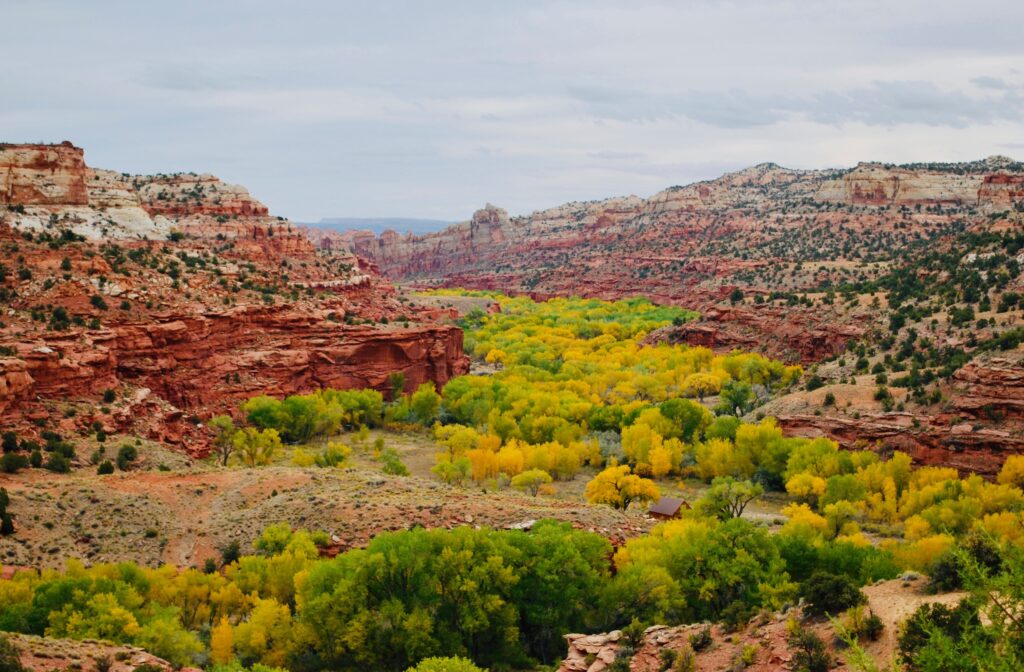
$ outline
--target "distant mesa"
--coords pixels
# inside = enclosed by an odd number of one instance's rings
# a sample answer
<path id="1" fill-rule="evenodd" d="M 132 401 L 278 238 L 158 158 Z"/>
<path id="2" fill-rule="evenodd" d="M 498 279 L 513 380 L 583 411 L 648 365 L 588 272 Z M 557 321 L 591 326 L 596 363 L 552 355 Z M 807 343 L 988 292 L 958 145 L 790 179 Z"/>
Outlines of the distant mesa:
<path id="1" fill-rule="evenodd" d="M 340 232 L 351 231 L 371 231 L 378 235 L 389 229 L 401 233 L 412 233 L 416 235 L 421 235 L 442 230 L 455 223 L 453 221 L 417 218 L 389 217 L 366 218 L 350 217 L 339 217 L 335 218 L 324 218 L 315 223 L 305 223 L 306 226 Z"/>

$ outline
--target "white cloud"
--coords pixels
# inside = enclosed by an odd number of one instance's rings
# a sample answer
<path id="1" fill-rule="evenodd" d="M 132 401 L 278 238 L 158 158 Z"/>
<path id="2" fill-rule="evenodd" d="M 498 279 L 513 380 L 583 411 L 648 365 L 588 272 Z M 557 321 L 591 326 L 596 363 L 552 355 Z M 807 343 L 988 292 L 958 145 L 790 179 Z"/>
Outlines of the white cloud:
<path id="1" fill-rule="evenodd" d="M 397 2 L 246 2 L 184 0 L 169 5 L 115 0 L 85 5 L 67 0 L 9 0 L 0 7 L 6 52 L 21 55 L 0 72 L 2 140 L 72 140 L 84 146 L 92 164 L 134 172 L 193 169 L 212 172 L 247 186 L 276 212 L 300 219 L 352 215 L 462 218 L 488 199 L 518 213 L 570 201 L 633 193 L 647 195 L 662 188 L 768 160 L 796 167 L 848 165 L 860 160 L 970 159 L 1017 149 L 1024 132 L 1024 43 L 1018 39 L 1024 5 L 1010 0 L 807 3 L 793 0 L 665 1 L 564 0 Z"/>

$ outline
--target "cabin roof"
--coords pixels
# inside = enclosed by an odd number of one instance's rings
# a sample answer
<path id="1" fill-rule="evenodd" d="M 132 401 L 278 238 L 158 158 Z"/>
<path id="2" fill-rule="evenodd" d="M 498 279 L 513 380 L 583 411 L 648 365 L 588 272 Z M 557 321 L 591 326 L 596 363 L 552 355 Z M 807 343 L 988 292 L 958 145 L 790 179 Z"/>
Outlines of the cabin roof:
<path id="1" fill-rule="evenodd" d="M 684 499 L 680 498 L 663 496 L 656 502 L 650 506 L 649 513 L 657 515 L 672 516 L 676 515 L 679 511 L 686 503 Z"/>

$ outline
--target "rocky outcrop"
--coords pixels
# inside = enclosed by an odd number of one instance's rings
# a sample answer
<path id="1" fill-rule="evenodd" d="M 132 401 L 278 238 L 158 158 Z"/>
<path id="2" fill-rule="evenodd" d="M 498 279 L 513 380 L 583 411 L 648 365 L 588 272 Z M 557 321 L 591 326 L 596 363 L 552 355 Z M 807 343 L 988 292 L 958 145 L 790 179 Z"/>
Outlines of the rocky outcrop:
<path id="1" fill-rule="evenodd" d="M 13 404 L 27 397 L 34 381 L 29 374 L 25 361 L 14 357 L 1 357 L 0 362 L 0 413 L 3 413 Z"/>
<path id="2" fill-rule="evenodd" d="M 872 448 L 886 454 L 896 450 L 907 453 L 919 464 L 955 467 L 963 473 L 978 473 L 991 478 L 997 474 L 1007 456 L 1024 452 L 1024 349 L 979 356 L 957 371 L 943 391 L 947 399 L 936 406 L 915 412 L 882 412 L 875 401 L 859 402 L 848 407 L 823 409 L 819 397 L 828 387 L 811 394 L 797 392 L 773 401 L 758 410 L 777 419 L 788 435 L 832 438 L 848 449 Z M 870 400 L 874 388 L 872 384 L 863 394 L 843 395 Z"/>
<path id="3" fill-rule="evenodd" d="M 135 176 L 87 167 L 81 148 L 65 145 L 4 145 L 0 157 L 0 245 L 17 248 L 23 272 L 15 276 L 6 267 L 0 286 L 10 300 L 0 328 L 0 403 L 6 424 L 33 434 L 49 416 L 64 429 L 83 429 L 94 422 L 118 430 L 143 421 L 145 435 L 201 453 L 206 440 L 190 421 L 235 410 L 240 400 L 258 394 L 285 395 L 325 387 L 390 389 L 389 375 L 402 372 L 410 389 L 427 381 L 439 385 L 469 370 L 460 330 L 436 310 L 416 307 L 398 298 L 374 265 L 343 250 L 319 249 L 286 219 L 270 216 L 266 207 L 243 189 L 206 174 Z M 123 393 L 116 409 L 61 415 L 59 405 L 97 398 L 108 388 Z"/>
<path id="4" fill-rule="evenodd" d="M 576 202 L 514 218 L 490 204 L 466 222 L 423 236 L 388 231 L 377 237 L 368 231 L 348 233 L 339 239 L 353 251 L 376 261 L 389 278 L 519 292 L 626 296 L 639 293 L 690 304 L 715 292 L 723 283 L 758 288 L 749 278 L 751 269 L 767 268 L 821 255 L 824 260 L 861 250 L 889 250 L 912 239 L 904 232 L 924 234 L 976 215 L 993 206 L 1021 202 L 1018 180 L 1024 179 L 1024 165 L 996 157 L 972 163 L 899 166 L 864 163 L 851 170 L 796 171 L 766 163 L 709 181 L 664 190 L 646 199 L 631 196 L 583 203 Z M 797 280 L 813 287 L 821 278 L 808 274 Z M 834 243 L 834 252 L 822 250 L 821 242 Z"/>
<path id="5" fill-rule="evenodd" d="M 267 207 L 252 197 L 244 187 L 224 183 L 215 176 L 208 174 L 181 173 L 172 175 L 138 176 L 131 178 L 132 185 L 138 193 L 143 207 L 152 215 L 162 215 L 172 217 L 182 217 L 192 215 L 204 215 L 216 217 L 264 217 L 270 215 Z"/>
<path id="6" fill-rule="evenodd" d="M 867 163 L 859 165 L 840 179 L 831 181 L 823 185 L 818 195 L 824 200 L 854 205 L 972 204 L 978 201 L 980 188 L 985 177 L 980 174 L 961 174 L 923 169 L 895 167 Z"/>
<path id="7" fill-rule="evenodd" d="M 402 372 L 410 390 L 427 381 L 440 385 L 468 371 L 468 360 L 462 352 L 462 330 L 441 325 L 386 329 L 345 325 L 326 319 L 325 314 L 310 314 L 284 308 L 246 307 L 202 314 L 170 315 L 142 324 L 126 324 L 102 330 L 77 330 L 22 343 L 19 365 L 22 385 L 18 390 L 18 398 L 67 399 L 99 396 L 104 390 L 140 386 L 185 412 L 203 417 L 222 412 L 232 413 L 241 401 L 259 394 L 281 396 L 323 388 L 374 388 L 390 392 L 389 375 Z M 176 442 L 175 432 L 163 434 L 153 437 Z"/>
<path id="8" fill-rule="evenodd" d="M 19 655 L 21 665 L 26 672 L 51 672 L 57 670 L 75 669 L 84 672 L 131 672 L 141 666 L 148 669 L 170 672 L 178 668 L 165 660 L 134 646 L 120 645 L 94 640 L 75 640 L 17 634 L 5 635 Z M 185 667 L 180 672 L 199 672 L 194 668 Z"/>
<path id="9" fill-rule="evenodd" d="M 942 425 L 942 417 L 917 416 L 907 413 L 861 413 L 857 415 L 795 413 L 779 415 L 778 420 L 787 435 L 814 438 L 823 436 L 835 440 L 846 449 L 873 449 L 885 455 L 897 450 L 909 454 L 917 464 L 953 467 L 964 473 L 977 473 L 991 478 L 996 475 L 1008 455 L 1024 452 L 1024 439 L 1019 432 L 1001 428 L 980 426 L 970 422 Z M 915 418 L 924 419 L 916 427 L 913 422 Z"/>
<path id="10" fill-rule="evenodd" d="M 1024 175 L 1004 173 L 998 173 L 984 176 L 983 182 L 979 190 L 979 200 L 990 203 L 994 205 L 1008 208 L 1024 201 Z"/>
<path id="11" fill-rule="evenodd" d="M 1024 420 L 1024 352 L 1017 350 L 977 359 L 958 369 L 953 378 L 953 395 L 951 401 L 952 409 L 961 414 L 977 419 Z"/>
<path id="12" fill-rule="evenodd" d="M 793 668 L 793 652 L 788 643 L 788 624 L 791 618 L 821 638 L 836 659 L 835 669 L 846 669 L 847 661 L 833 622 L 825 619 L 804 619 L 799 607 L 782 613 L 762 614 L 736 632 L 726 632 L 721 626 L 700 624 L 673 626 L 658 625 L 647 628 L 635 649 L 628 645 L 621 631 L 592 635 L 566 634 L 568 646 L 567 654 L 557 672 L 606 672 L 621 655 L 628 656 L 628 669 L 634 672 L 659 672 L 665 669 L 666 656 L 676 660 L 685 656 L 690 662 L 671 669 L 689 669 L 695 672 L 716 672 L 740 669 L 752 672 L 776 672 Z M 929 594 L 924 591 L 927 582 L 919 577 L 874 583 L 862 589 L 866 598 L 866 609 L 881 620 L 884 627 L 881 636 L 875 641 L 862 641 L 860 645 L 870 660 L 882 665 L 890 664 L 901 624 L 923 604 L 937 603 L 952 605 L 963 599 L 964 593 Z M 691 637 L 706 630 L 710 641 L 697 652 L 691 647 Z"/>
<path id="13" fill-rule="evenodd" d="M 821 311 L 798 307 L 782 307 L 765 304 L 754 304 L 742 306 L 710 306 L 702 310 L 700 319 L 677 326 L 668 326 L 653 332 L 646 337 L 645 344 L 667 343 L 706 347 L 718 353 L 726 353 L 735 349 L 758 352 L 784 361 L 811 364 L 844 352 L 847 343 L 861 336 L 874 317 L 865 310 L 860 319 L 852 319 L 847 323 L 838 323 Z"/>
<path id="14" fill-rule="evenodd" d="M 0 211 L 0 219 L 19 229 L 36 232 L 68 230 L 92 240 L 126 239 L 135 240 L 163 240 L 176 231 L 195 237 L 220 241 L 236 240 L 253 254 L 263 254 L 269 249 L 276 255 L 312 255 L 314 251 L 311 241 L 284 218 L 271 217 L 266 206 L 251 196 L 244 187 L 226 183 L 210 174 L 182 173 L 167 175 L 132 175 L 87 167 L 82 149 L 66 142 L 59 145 L 0 145 L 0 207 L 9 206 L 6 212 Z"/>
<path id="15" fill-rule="evenodd" d="M 87 174 L 83 150 L 74 146 L 69 141 L 56 145 L 18 145 L 0 144 L 0 205 L 88 205 Z"/>

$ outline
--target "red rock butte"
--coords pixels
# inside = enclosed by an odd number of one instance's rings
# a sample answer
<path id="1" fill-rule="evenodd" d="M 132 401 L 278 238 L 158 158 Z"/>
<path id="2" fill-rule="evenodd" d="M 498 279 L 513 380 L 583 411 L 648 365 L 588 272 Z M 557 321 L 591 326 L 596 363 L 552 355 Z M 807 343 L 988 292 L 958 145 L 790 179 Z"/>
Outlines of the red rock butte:
<path id="1" fill-rule="evenodd" d="M 241 400 L 259 394 L 286 395 L 327 387 L 352 388 L 373 387 L 390 393 L 390 375 L 401 372 L 409 390 L 427 381 L 440 385 L 468 370 L 460 329 L 442 320 L 446 312 L 405 305 L 373 264 L 342 250 L 321 250 L 287 219 L 272 216 L 247 190 L 205 174 L 134 176 L 88 167 L 82 150 L 66 142 L 58 145 L 0 145 L 0 245 L 17 250 L 20 279 L 12 275 L 3 280 L 11 308 L 0 331 L 0 408 L 8 426 L 32 433 L 35 420 L 50 416 L 61 401 L 94 400 L 107 389 L 119 389 L 125 401 L 113 409 L 71 414 L 59 420 L 60 429 L 71 430 L 98 422 L 111 430 L 129 430 L 200 453 L 208 446 L 193 422 L 216 413 L 234 411 Z"/>

